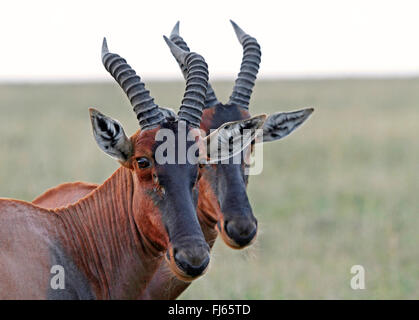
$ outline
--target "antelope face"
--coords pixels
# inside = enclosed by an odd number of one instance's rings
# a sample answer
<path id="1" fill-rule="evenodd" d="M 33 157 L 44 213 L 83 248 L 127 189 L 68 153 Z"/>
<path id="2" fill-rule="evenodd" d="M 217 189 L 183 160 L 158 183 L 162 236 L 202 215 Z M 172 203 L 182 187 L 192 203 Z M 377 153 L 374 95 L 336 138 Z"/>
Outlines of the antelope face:
<path id="1" fill-rule="evenodd" d="M 210 260 L 209 253 L 209 247 L 206 243 L 197 218 L 196 208 L 197 204 L 198 162 L 199 154 L 195 139 L 188 140 L 184 138 L 197 130 L 182 122 L 175 121 L 162 124 L 158 129 L 146 131 L 133 138 L 134 152 L 131 161 L 139 185 L 145 186 L 141 192 L 142 203 L 138 203 L 140 207 L 151 200 L 152 202 L 153 213 L 143 212 L 148 217 L 138 217 L 143 221 L 147 218 L 154 226 L 155 234 L 147 235 L 155 242 L 165 238 L 164 247 L 166 251 L 166 258 L 173 273 L 181 280 L 190 281 L 205 273 Z M 166 139 L 161 139 L 161 132 L 165 133 Z M 189 154 L 192 150 L 196 149 L 197 153 Z"/>
<path id="2" fill-rule="evenodd" d="M 282 112 L 273 114 L 266 119 L 263 126 L 263 135 L 256 138 L 240 155 L 240 164 L 226 164 L 208 165 L 201 168 L 202 176 L 200 180 L 200 189 L 207 193 L 205 199 L 211 199 L 212 203 L 210 210 L 205 210 L 208 204 L 203 201 L 198 206 L 205 209 L 200 211 L 201 220 L 216 223 L 216 227 L 222 238 L 227 245 L 235 249 L 241 249 L 251 244 L 255 241 L 257 233 L 257 220 L 254 215 L 246 191 L 249 179 L 246 173 L 250 162 L 249 157 L 256 143 L 259 143 L 278 140 L 286 136 L 301 125 L 312 113 L 313 109 L 309 108 L 291 112 Z M 236 121 L 240 119 L 251 119 L 248 110 L 236 105 L 227 105 L 219 104 L 204 110 L 201 127 L 206 133 L 226 122 Z"/>
<path id="3" fill-rule="evenodd" d="M 227 245 L 235 249 L 241 249 L 253 243 L 256 238 L 257 232 L 257 220 L 254 215 L 247 194 L 246 189 L 248 181 L 248 177 L 245 173 L 246 162 L 244 158 L 247 150 L 254 145 L 250 145 L 240 155 L 241 158 L 240 163 L 219 164 L 213 165 L 207 165 L 201 168 L 202 178 L 200 181 L 200 190 L 206 190 L 208 200 L 211 199 L 216 203 L 215 210 L 200 211 L 200 215 L 205 215 L 204 220 L 216 221 L 216 227 L 222 238 Z M 240 108 L 225 106 L 220 104 L 204 110 L 203 119 L 200 127 L 207 132 L 227 122 L 250 118 L 250 114 L 247 110 Z"/>
<path id="4" fill-rule="evenodd" d="M 130 138 L 127 138 L 121 125 L 116 121 L 91 108 L 91 117 L 95 138 L 102 150 L 119 160 L 122 165 L 131 171 L 135 194 L 132 195 L 133 217 L 140 232 L 150 247 L 164 252 L 173 273 L 181 280 L 190 281 L 203 274 L 209 265 L 209 247 L 206 242 L 198 221 L 196 212 L 197 198 L 194 189 L 198 181 L 198 153 L 192 157 L 186 157 L 186 150 L 190 150 L 197 144 L 194 140 L 190 141 L 183 141 L 185 148 L 178 147 L 182 142 L 181 138 L 196 130 L 185 123 L 179 125 L 178 121 L 167 121 L 152 129 L 139 131 Z M 170 163 L 163 163 L 159 157 L 160 150 L 167 141 L 159 141 L 159 135 L 161 131 L 169 132 L 173 137 L 175 153 Z"/>

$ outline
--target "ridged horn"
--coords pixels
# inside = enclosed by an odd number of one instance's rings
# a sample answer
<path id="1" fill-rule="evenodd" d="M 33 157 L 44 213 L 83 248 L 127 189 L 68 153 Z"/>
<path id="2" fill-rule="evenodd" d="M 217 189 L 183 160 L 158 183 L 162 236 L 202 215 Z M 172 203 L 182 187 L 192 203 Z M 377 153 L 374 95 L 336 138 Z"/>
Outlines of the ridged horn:
<path id="1" fill-rule="evenodd" d="M 196 53 L 183 50 L 164 35 L 164 38 L 175 58 L 186 67 L 186 87 L 183 99 L 178 113 L 179 119 L 187 122 L 192 126 L 199 128 L 208 85 L 208 67 L 203 57 Z"/>
<path id="2" fill-rule="evenodd" d="M 260 47 L 256 39 L 245 33 L 234 21 L 230 20 L 239 41 L 243 47 L 243 57 L 239 74 L 235 82 L 234 88 L 229 100 L 229 104 L 237 105 L 247 109 L 258 72 L 261 59 L 261 52 Z"/>
<path id="3" fill-rule="evenodd" d="M 125 59 L 114 53 L 110 53 L 108 49 L 106 38 L 104 38 L 102 48 L 102 62 L 105 68 L 117 82 L 127 95 L 132 105 L 142 130 L 150 129 L 164 121 L 164 115 L 160 111 L 158 106 L 154 103 L 154 99 L 150 96 L 150 92 L 146 89 L 144 84 L 141 79 L 126 61 Z"/>
<path id="4" fill-rule="evenodd" d="M 174 43 L 179 47 L 185 51 L 190 52 L 190 50 L 188 46 L 182 37 L 180 36 L 179 31 L 179 26 L 180 22 L 178 21 L 175 25 L 170 35 L 170 40 Z M 204 108 L 208 108 L 213 106 L 219 103 L 219 102 L 217 98 L 211 85 L 208 82 L 208 86 L 206 95 Z M 186 79 L 187 69 L 185 65 L 183 64 L 175 57 L 178 64 L 182 72 L 185 79 Z"/>

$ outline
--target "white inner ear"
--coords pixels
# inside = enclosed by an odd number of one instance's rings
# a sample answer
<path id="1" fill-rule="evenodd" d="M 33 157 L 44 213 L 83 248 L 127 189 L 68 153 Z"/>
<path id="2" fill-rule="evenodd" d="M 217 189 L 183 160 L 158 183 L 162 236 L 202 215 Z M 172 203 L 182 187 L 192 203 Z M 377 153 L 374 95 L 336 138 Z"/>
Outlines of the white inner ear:
<path id="1" fill-rule="evenodd" d="M 108 155 L 122 162 L 128 161 L 132 154 L 132 143 L 126 135 L 121 124 L 118 121 L 106 116 L 94 109 L 90 109 L 90 113 L 93 132 L 94 137 L 99 147 Z"/>
<path id="2" fill-rule="evenodd" d="M 220 127 L 209 135 L 203 139 L 203 141 L 207 148 L 207 159 L 206 163 L 210 164 L 225 161 L 243 151 L 255 138 L 258 133 L 257 129 L 261 129 L 266 118 L 266 114 L 262 114 L 248 119 L 225 123 Z"/>

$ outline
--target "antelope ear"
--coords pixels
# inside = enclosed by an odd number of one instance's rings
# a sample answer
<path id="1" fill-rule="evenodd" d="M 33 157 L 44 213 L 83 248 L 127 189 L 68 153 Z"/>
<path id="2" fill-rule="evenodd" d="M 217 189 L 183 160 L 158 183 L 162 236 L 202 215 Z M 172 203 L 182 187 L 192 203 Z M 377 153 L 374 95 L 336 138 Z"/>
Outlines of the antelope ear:
<path id="1" fill-rule="evenodd" d="M 289 134 L 297 128 L 311 115 L 314 110 L 313 108 L 309 108 L 291 112 L 278 112 L 271 115 L 267 118 L 264 124 L 263 129 L 263 141 L 258 136 L 257 142 L 265 142 L 273 141 L 281 139 Z"/>
<path id="2" fill-rule="evenodd" d="M 118 121 L 106 116 L 95 109 L 89 108 L 90 115 L 94 137 L 100 149 L 110 156 L 123 163 L 130 159 L 132 152 L 132 143 L 126 135 L 121 125 Z"/>
<path id="3" fill-rule="evenodd" d="M 261 135 L 262 128 L 267 115 L 265 114 L 261 114 L 248 119 L 225 123 L 203 139 L 204 148 L 200 148 L 200 163 L 207 163 L 205 164 L 217 163 L 230 158 L 240 153 L 255 139 L 257 135 Z"/>

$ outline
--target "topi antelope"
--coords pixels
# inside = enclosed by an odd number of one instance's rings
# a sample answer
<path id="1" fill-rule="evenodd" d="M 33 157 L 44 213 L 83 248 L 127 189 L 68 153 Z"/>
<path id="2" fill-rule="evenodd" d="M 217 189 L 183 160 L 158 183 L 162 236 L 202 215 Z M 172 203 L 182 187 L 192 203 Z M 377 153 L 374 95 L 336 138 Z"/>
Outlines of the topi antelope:
<path id="1" fill-rule="evenodd" d="M 190 281 L 203 274 L 209 264 L 209 248 L 198 222 L 196 210 L 197 200 L 193 190 L 198 180 L 198 161 L 217 161 L 211 158 L 211 141 L 218 140 L 222 145 L 226 133 L 231 134 L 233 143 L 243 136 L 243 128 L 256 129 L 263 125 L 265 115 L 232 123 L 206 137 L 202 137 L 199 128 L 208 80 L 208 68 L 203 58 L 199 54 L 186 52 L 174 46 L 176 55 L 187 67 L 186 88 L 177 118 L 167 117 L 167 112 L 157 106 L 139 77 L 120 55 L 109 52 L 104 38 L 102 50 L 102 60 L 106 68 L 129 97 L 141 129 L 128 139 L 119 122 L 104 115 L 94 109 L 89 109 L 94 136 L 99 147 L 107 154 L 119 161 L 121 166 L 108 180 L 77 202 L 64 208 L 46 209 L 20 200 L 0 199 L 0 299 L 130 299 L 140 296 L 165 256 L 172 273 L 181 280 Z M 156 151 L 164 142 L 156 138 L 162 129 L 169 130 L 175 137 L 186 136 L 194 138 L 184 141 L 188 150 L 193 147 L 196 162 L 185 156 L 186 163 L 179 161 L 183 154 L 176 152 L 176 163 L 162 164 L 156 161 Z M 56 290 L 51 284 L 52 271 L 57 266 L 62 267 L 65 275 L 63 286 Z M 181 139 L 176 139 L 175 144 L 182 143 Z M 249 135 L 249 142 L 255 136 Z"/>
<path id="2" fill-rule="evenodd" d="M 216 239 L 218 230 L 225 242 L 231 247 L 239 249 L 249 245 L 254 241 L 257 231 L 257 221 L 253 215 L 246 191 L 248 180 L 244 168 L 249 161 L 242 161 L 241 165 L 233 164 L 222 164 L 201 166 L 200 171 L 201 177 L 199 181 L 198 216 L 202 230 L 208 243 L 211 247 Z M 210 84 L 208 84 L 201 124 L 201 129 L 207 133 L 221 125 L 227 122 L 251 118 L 248 107 L 252 91 L 259 67 L 261 55 L 260 48 L 256 40 L 248 35 L 233 22 L 231 21 L 236 34 L 244 50 L 241 68 L 232 94 L 228 103 L 224 105 L 219 102 Z M 255 141 L 260 142 L 275 141 L 285 137 L 302 124 L 314 110 L 310 108 L 291 112 L 279 112 L 271 115 L 265 122 L 263 129 L 263 138 Z M 79 199 L 95 189 L 97 185 L 80 182 L 72 184 L 63 184 L 48 191 L 33 201 L 41 206 L 48 207 L 68 204 Z M 187 288 L 189 284 L 172 278 L 167 273 L 168 265 L 163 263 L 159 270 L 155 275 L 141 298 L 153 298 L 174 299 Z M 187 44 L 179 34 L 179 21 L 173 29 L 170 38 L 177 46 L 189 52 Z M 174 55 L 185 77 L 187 77 L 187 66 Z M 168 41 L 168 46 L 172 49 L 173 45 Z M 246 153 L 243 157 L 248 157 L 250 153 Z"/>
<path id="3" fill-rule="evenodd" d="M 208 165 L 203 168 L 200 184 L 205 184 L 203 196 L 199 198 L 200 207 L 208 220 L 217 221 L 216 226 L 226 244 L 235 249 L 239 249 L 249 245 L 255 238 L 257 230 L 257 223 L 252 211 L 246 192 L 248 177 L 245 173 L 245 166 L 249 165 L 249 161 L 243 161 L 239 164 L 228 164 Z M 260 47 L 256 39 L 247 34 L 235 23 L 231 21 L 235 32 L 239 41 L 243 47 L 243 56 L 241 66 L 233 91 L 227 104 L 223 104 L 219 102 L 210 84 L 208 86 L 201 124 L 201 128 L 204 132 L 208 133 L 224 123 L 251 118 L 248 106 L 259 68 L 261 57 Z M 286 136 L 302 124 L 313 112 L 312 108 L 291 112 L 277 112 L 266 119 L 263 129 L 263 136 L 254 142 L 265 142 L 278 140 Z M 170 40 L 185 51 L 191 51 L 179 33 L 179 22 L 177 22 L 171 33 Z M 187 66 L 174 55 L 185 78 L 187 74 Z M 249 152 L 242 157 L 249 156 Z"/>

